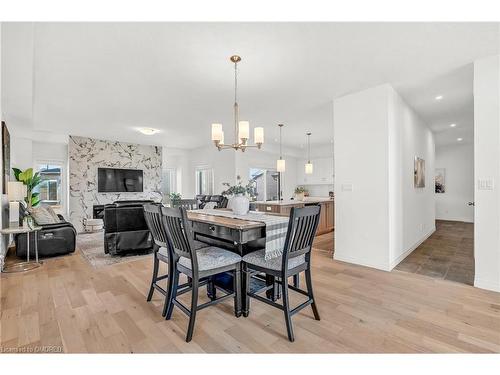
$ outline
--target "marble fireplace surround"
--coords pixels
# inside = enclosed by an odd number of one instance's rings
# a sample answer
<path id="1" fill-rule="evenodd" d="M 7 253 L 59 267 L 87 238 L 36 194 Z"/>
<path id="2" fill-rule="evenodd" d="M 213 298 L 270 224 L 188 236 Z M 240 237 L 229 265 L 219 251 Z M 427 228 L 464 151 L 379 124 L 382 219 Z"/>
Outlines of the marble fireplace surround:
<path id="1" fill-rule="evenodd" d="M 125 200 L 158 198 L 156 193 L 161 187 L 162 163 L 162 148 L 158 146 L 143 145 L 89 138 L 77 136 L 69 136 L 69 220 L 73 223 L 78 233 L 84 230 L 83 223 L 85 218 L 92 218 L 94 205 L 111 203 L 117 200 Z M 143 170 L 143 181 L 144 191 L 140 193 L 97 193 L 97 171 L 98 167 L 123 168 L 138 169 Z"/>

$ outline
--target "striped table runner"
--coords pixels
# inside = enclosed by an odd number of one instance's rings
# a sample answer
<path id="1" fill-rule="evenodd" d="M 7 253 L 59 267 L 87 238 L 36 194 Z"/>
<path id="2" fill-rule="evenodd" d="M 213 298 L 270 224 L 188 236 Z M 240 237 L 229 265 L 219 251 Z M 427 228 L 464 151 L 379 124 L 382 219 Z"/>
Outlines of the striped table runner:
<path id="1" fill-rule="evenodd" d="M 281 216 L 262 214 L 257 214 L 250 212 L 245 215 L 237 215 L 230 211 L 225 211 L 214 209 L 204 209 L 197 212 L 211 215 L 251 221 L 264 223 L 266 227 L 265 259 L 268 260 L 282 255 L 288 227 L 289 218 Z"/>

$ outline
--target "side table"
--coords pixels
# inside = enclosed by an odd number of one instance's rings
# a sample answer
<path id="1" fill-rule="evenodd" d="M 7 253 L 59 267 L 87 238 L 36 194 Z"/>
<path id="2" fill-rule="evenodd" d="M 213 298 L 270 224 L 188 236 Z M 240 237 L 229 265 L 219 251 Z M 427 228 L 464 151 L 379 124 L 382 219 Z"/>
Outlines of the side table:
<path id="1" fill-rule="evenodd" d="M 27 258 L 26 262 L 20 262 L 4 266 L 3 272 L 7 273 L 18 272 L 23 272 L 34 269 L 40 266 L 41 264 L 38 259 L 38 232 L 43 228 L 39 226 L 30 227 L 26 226 L 15 226 L 11 227 L 0 229 L 0 234 L 9 236 L 17 234 L 26 233 L 27 245 Z M 35 262 L 30 261 L 30 234 L 34 235 L 35 258 Z"/>

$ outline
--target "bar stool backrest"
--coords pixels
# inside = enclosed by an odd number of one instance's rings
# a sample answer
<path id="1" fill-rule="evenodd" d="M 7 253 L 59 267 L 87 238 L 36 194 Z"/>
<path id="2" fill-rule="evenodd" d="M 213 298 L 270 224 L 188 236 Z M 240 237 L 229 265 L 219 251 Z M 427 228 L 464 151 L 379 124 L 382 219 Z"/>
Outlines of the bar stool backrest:
<path id="1" fill-rule="evenodd" d="M 283 266 L 285 270 L 288 263 L 288 259 L 304 254 L 310 253 L 317 228 L 319 223 L 321 207 L 320 205 L 314 205 L 301 208 L 291 208 L 290 217 L 283 253 Z"/>
<path id="2" fill-rule="evenodd" d="M 181 207 L 177 208 L 162 207 L 161 210 L 163 223 L 165 227 L 172 250 L 178 257 L 182 256 L 191 259 L 193 266 L 193 271 L 197 266 L 197 260 L 194 251 L 195 248 L 192 227 L 189 221 L 188 221 L 186 209 Z"/>
<path id="3" fill-rule="evenodd" d="M 159 247 L 163 247 L 168 248 L 168 244 L 167 233 L 161 219 L 161 204 L 147 204 L 143 206 L 144 210 L 144 214 L 146 223 L 151 233 L 154 243 Z"/>

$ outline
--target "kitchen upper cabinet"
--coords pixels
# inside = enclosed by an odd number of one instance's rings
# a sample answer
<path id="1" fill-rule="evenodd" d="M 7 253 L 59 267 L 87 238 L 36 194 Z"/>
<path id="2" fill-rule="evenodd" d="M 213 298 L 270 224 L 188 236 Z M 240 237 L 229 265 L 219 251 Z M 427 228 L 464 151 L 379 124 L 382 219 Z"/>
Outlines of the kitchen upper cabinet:
<path id="1" fill-rule="evenodd" d="M 310 159 L 313 165 L 313 174 L 305 174 L 305 167 L 304 167 L 306 160 L 299 161 L 297 168 L 297 185 L 309 185 L 334 184 L 334 165 L 333 158 L 318 158 L 314 159 Z"/>

